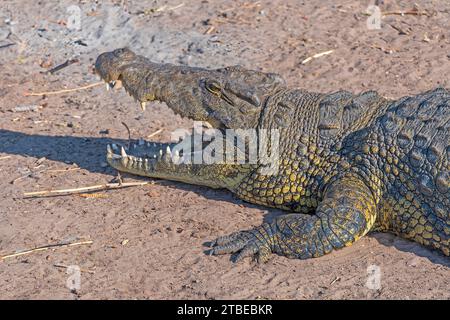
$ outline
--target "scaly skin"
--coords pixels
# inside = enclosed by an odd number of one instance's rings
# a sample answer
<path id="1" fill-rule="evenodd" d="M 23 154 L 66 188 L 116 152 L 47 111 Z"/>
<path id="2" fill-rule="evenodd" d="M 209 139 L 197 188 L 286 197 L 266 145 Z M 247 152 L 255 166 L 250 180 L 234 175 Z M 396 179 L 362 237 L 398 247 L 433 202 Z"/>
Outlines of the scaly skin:
<path id="1" fill-rule="evenodd" d="M 228 128 L 279 129 L 280 135 L 278 170 L 273 174 L 266 174 L 262 164 L 177 164 L 178 154 L 172 150 L 176 145 L 141 143 L 127 150 L 117 146 L 108 147 L 107 161 L 116 169 L 139 175 L 180 181 L 227 189 L 249 202 L 282 209 L 291 212 L 256 228 L 221 237 L 212 242 L 210 253 L 215 255 L 232 253 L 235 261 L 252 255 L 262 262 L 267 261 L 271 253 L 302 259 L 317 257 L 351 244 L 372 230 L 391 232 L 438 250 L 449 257 L 450 251 L 450 92 L 443 88 L 391 102 L 372 91 L 356 95 L 342 91 L 330 94 L 313 93 L 287 87 L 281 76 L 234 67 L 212 70 L 153 63 L 127 49 L 118 49 L 99 56 L 96 62 L 96 71 L 109 84 L 121 83 L 132 96 L 141 102 L 156 100 L 163 101 L 178 114 L 200 121 L 206 121 L 222 131 Z"/>

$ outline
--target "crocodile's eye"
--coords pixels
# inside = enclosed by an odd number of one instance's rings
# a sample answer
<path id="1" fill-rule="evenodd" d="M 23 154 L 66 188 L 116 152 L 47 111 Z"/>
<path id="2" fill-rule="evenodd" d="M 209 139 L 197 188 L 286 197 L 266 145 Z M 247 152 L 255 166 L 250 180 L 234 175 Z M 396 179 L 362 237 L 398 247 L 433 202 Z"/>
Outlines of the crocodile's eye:
<path id="1" fill-rule="evenodd" d="M 123 59 L 129 59 L 134 57 L 135 55 L 130 49 L 126 48 L 121 48 L 114 50 L 113 53 L 116 57 Z"/>
<path id="2" fill-rule="evenodd" d="M 221 96 L 221 92 L 222 90 L 219 83 L 215 81 L 207 80 L 205 84 L 206 89 L 213 94 L 219 96 L 219 97 Z"/>

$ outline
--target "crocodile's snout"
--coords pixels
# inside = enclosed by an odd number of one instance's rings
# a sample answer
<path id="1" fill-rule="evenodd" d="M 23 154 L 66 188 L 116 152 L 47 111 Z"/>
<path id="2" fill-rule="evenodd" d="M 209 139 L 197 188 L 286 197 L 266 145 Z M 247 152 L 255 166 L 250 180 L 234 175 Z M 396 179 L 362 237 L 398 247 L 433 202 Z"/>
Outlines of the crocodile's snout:
<path id="1" fill-rule="evenodd" d="M 123 87 L 135 100 L 139 101 L 141 108 L 145 110 L 146 102 L 155 100 L 164 102 L 177 114 L 199 121 L 206 121 L 216 128 L 255 128 L 265 101 L 273 93 L 285 87 L 285 82 L 279 75 L 250 70 L 237 66 L 211 70 L 196 67 L 180 66 L 164 63 L 156 63 L 125 48 L 121 48 L 110 52 L 102 53 L 97 59 L 95 65 L 96 72 L 107 84 L 107 89 L 119 87 Z"/>
<path id="2" fill-rule="evenodd" d="M 107 82 L 115 81 L 119 79 L 121 66 L 125 65 L 132 62 L 136 58 L 136 54 L 127 48 L 121 48 L 110 52 L 106 52 L 99 55 L 95 63 L 95 69 L 97 73 L 101 78 Z"/>

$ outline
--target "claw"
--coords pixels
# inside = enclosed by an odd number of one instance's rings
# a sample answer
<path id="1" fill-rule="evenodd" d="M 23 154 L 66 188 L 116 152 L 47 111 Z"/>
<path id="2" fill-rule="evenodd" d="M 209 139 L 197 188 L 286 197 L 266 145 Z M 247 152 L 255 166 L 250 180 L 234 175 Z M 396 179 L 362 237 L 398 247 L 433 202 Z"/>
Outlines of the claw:
<path id="1" fill-rule="evenodd" d="M 244 231 L 233 233 L 227 236 L 220 237 L 211 243 L 211 249 L 208 254 L 211 255 L 234 254 L 232 258 L 232 262 L 238 262 L 247 257 L 255 257 L 257 261 L 261 263 L 268 261 L 272 251 L 265 241 L 258 238 L 254 231 L 258 230 L 260 234 L 260 230 L 256 229 L 252 230 Z"/>

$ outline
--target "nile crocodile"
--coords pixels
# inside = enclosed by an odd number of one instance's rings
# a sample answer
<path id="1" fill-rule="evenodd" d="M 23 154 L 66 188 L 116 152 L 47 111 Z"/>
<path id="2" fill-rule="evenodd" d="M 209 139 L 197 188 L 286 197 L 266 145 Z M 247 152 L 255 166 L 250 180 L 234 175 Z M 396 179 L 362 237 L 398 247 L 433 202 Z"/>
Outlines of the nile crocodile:
<path id="1" fill-rule="evenodd" d="M 442 252 L 447 257 L 450 252 L 450 91 L 440 88 L 417 95 L 394 100 L 387 99 L 372 91 L 354 95 L 346 91 L 324 94 L 288 88 L 280 75 L 249 70 L 239 66 L 228 67 L 215 70 L 156 63 L 123 48 L 101 54 L 95 62 L 96 71 L 109 87 L 122 86 L 144 109 L 147 101 L 162 101 L 178 115 L 207 123 L 212 127 L 224 132 L 230 129 L 242 129 L 279 133 L 275 171 L 267 172 L 267 163 L 258 158 L 256 162 L 248 162 L 248 143 L 244 149 L 234 143 L 229 151 L 241 150 L 246 161 L 230 162 L 197 163 L 193 161 L 178 161 L 182 155 L 175 150 L 176 143 L 151 143 L 142 140 L 128 148 L 112 145 L 107 148 L 107 162 L 117 170 L 143 176 L 173 180 L 217 188 L 226 188 L 245 201 L 285 210 L 289 212 L 255 228 L 220 237 L 210 244 L 209 253 L 213 255 L 231 254 L 235 262 L 249 255 L 264 263 L 272 253 L 302 259 L 321 256 L 334 250 L 348 246 L 371 231 L 391 232 Z M 275 138 L 258 138 L 258 142 L 275 143 Z"/>

